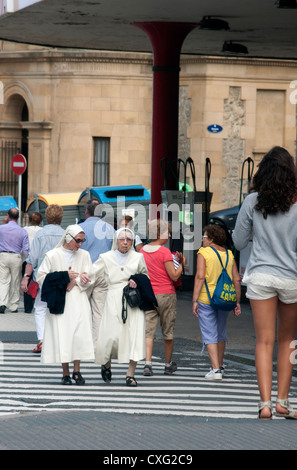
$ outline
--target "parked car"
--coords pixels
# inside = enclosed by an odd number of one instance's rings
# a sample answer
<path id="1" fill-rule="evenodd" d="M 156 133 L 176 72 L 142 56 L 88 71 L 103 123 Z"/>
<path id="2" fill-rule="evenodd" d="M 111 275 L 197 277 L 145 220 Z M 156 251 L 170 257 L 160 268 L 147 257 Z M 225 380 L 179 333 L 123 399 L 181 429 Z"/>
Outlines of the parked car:
<path id="1" fill-rule="evenodd" d="M 239 211 L 240 206 L 239 205 L 234 207 L 210 213 L 209 218 L 209 222 L 212 223 L 220 223 L 225 225 L 228 230 L 228 231 L 232 231 L 234 229 L 237 218 Z"/>

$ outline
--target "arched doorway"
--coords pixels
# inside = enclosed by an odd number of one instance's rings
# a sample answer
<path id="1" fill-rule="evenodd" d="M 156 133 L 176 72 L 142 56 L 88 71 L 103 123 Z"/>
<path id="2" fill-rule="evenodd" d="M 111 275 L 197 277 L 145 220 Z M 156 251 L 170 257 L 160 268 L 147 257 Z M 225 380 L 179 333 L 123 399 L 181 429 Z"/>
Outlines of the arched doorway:
<path id="1" fill-rule="evenodd" d="M 19 93 L 11 93 L 5 100 L 1 118 L 1 132 L 0 137 L 1 143 L 2 172 L 1 179 L 4 183 L 4 187 L 7 187 L 7 191 L 17 199 L 18 191 L 17 185 L 18 177 L 12 173 L 10 166 L 11 160 L 14 154 L 21 153 L 27 158 L 27 168 L 22 177 L 21 210 L 25 212 L 28 196 L 28 171 L 29 166 L 28 143 L 28 130 L 25 123 L 29 121 L 29 110 L 25 99 Z"/>

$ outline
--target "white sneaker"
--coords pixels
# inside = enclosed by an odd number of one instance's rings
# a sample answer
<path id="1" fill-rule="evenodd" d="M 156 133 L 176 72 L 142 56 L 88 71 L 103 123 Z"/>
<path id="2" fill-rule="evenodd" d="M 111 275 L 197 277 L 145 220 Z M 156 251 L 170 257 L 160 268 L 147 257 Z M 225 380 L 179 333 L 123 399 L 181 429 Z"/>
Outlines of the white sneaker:
<path id="1" fill-rule="evenodd" d="M 223 365 L 224 366 L 220 366 L 220 370 L 223 377 L 225 372 L 226 367 Z"/>
<path id="2" fill-rule="evenodd" d="M 222 374 L 220 369 L 216 370 L 214 369 L 210 369 L 210 371 L 205 375 L 205 379 L 210 380 L 222 380 Z"/>

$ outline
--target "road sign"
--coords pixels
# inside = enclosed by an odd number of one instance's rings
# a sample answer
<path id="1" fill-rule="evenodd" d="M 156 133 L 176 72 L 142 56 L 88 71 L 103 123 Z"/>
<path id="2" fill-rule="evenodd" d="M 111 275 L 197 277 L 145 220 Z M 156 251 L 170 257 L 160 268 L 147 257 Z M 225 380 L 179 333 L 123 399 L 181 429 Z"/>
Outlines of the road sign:
<path id="1" fill-rule="evenodd" d="M 218 133 L 222 131 L 223 129 L 223 127 L 217 124 L 213 124 L 209 126 L 208 125 L 207 129 L 209 132 L 214 133 Z"/>
<path id="2" fill-rule="evenodd" d="M 11 164 L 12 171 L 17 175 L 21 175 L 26 171 L 27 165 L 27 161 L 25 157 L 21 154 L 16 154 L 13 158 Z"/>

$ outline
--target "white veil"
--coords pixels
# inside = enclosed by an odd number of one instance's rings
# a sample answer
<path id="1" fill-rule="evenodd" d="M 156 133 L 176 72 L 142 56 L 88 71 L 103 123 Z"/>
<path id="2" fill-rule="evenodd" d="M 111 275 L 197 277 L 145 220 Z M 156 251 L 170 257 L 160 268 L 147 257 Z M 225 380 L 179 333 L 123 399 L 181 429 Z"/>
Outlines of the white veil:
<path id="1" fill-rule="evenodd" d="M 122 227 L 116 231 L 114 235 L 112 247 L 111 249 L 115 251 L 116 250 L 118 249 L 118 243 L 117 245 L 118 238 L 121 232 L 124 232 L 122 231 L 129 233 L 132 237 L 132 244 L 130 249 L 133 249 L 134 240 L 135 236 L 134 232 L 130 229 L 126 227 Z"/>
<path id="2" fill-rule="evenodd" d="M 59 242 L 56 247 L 57 248 L 64 245 L 66 243 L 70 243 L 73 238 L 71 237 L 75 237 L 80 233 L 84 233 L 84 231 L 80 225 L 69 225 L 66 229 L 63 236 Z"/>

